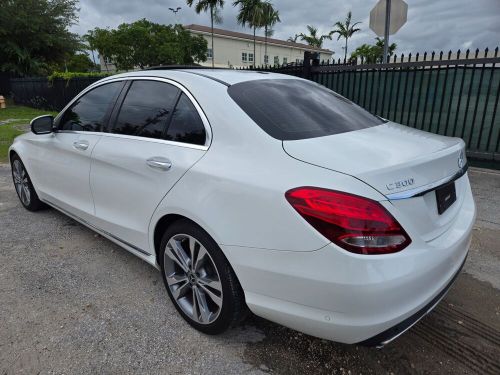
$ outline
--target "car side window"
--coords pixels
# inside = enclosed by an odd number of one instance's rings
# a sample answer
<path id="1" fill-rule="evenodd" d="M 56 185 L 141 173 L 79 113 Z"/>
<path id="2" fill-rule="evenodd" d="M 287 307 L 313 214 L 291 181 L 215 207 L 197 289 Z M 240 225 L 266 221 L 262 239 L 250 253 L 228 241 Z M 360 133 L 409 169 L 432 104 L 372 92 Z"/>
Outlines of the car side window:
<path id="1" fill-rule="evenodd" d="M 173 141 L 199 145 L 204 145 L 206 140 L 206 134 L 204 125 L 196 109 L 190 99 L 183 93 L 180 97 L 173 113 L 172 119 L 167 131 L 165 139 Z"/>
<path id="2" fill-rule="evenodd" d="M 123 102 L 116 121 L 112 129 L 111 133 L 162 139 L 170 115 L 172 111 L 179 93 L 179 88 L 164 82 L 136 80 L 132 82 L 130 87 Z"/>
<path id="3" fill-rule="evenodd" d="M 124 83 L 123 81 L 117 81 L 97 87 L 88 92 L 75 101 L 64 113 L 59 123 L 59 130 L 85 131 L 96 132 L 100 132 L 105 122 L 111 106 L 113 105 Z"/>

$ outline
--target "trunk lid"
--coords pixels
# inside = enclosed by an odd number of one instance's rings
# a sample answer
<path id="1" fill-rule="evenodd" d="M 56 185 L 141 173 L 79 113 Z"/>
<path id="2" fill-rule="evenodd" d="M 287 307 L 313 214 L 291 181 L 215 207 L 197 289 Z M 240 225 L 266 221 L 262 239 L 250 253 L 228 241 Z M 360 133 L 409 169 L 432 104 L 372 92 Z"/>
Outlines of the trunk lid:
<path id="1" fill-rule="evenodd" d="M 458 173 L 463 165 L 459 165 L 459 158 L 464 162 L 464 143 L 461 139 L 440 136 L 389 122 L 382 125 L 360 130 L 329 136 L 290 141 L 283 141 L 283 147 L 286 153 L 299 160 L 353 176 L 365 182 L 387 197 L 410 221 L 414 222 L 424 240 L 431 240 L 445 231 L 458 211 L 456 207 L 461 204 L 465 188 L 465 183 L 456 183 L 457 201 L 440 216 L 437 211 L 437 202 L 433 189 Z M 412 198 L 413 192 L 422 190 L 428 191 L 423 195 Z"/>

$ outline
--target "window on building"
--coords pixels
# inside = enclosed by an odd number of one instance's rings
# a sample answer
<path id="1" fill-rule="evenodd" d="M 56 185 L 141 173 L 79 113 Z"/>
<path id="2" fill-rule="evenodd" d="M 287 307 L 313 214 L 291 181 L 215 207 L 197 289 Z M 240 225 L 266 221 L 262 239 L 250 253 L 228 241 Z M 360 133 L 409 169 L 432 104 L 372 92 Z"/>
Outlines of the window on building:
<path id="1" fill-rule="evenodd" d="M 264 57 L 264 63 L 267 64 L 269 63 L 269 57 L 270 56 L 266 55 Z"/>
<path id="2" fill-rule="evenodd" d="M 207 51 L 207 57 L 208 59 L 212 59 L 213 57 L 213 52 L 212 48 L 208 48 Z"/>
<path id="3" fill-rule="evenodd" d="M 279 56 L 274 56 L 274 65 L 279 65 Z"/>
<path id="4" fill-rule="evenodd" d="M 248 55 L 249 59 L 249 62 L 254 62 L 254 55 L 253 53 L 249 53 Z"/>
<path id="5" fill-rule="evenodd" d="M 287 64 L 287 57 L 284 57 L 283 59 L 283 63 L 284 65 Z"/>
<path id="6" fill-rule="evenodd" d="M 297 63 L 295 64 L 300 64 L 301 60 L 297 58 L 295 62 Z"/>
<path id="7" fill-rule="evenodd" d="M 242 62 L 247 62 L 248 60 L 248 56 L 246 52 L 242 52 Z"/>

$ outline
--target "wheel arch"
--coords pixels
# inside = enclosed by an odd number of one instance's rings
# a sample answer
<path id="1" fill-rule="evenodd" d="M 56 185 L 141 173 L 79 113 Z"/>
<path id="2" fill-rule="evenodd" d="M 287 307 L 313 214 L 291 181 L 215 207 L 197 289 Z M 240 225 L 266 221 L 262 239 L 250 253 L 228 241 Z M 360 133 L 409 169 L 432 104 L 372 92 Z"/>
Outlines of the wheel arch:
<path id="1" fill-rule="evenodd" d="M 179 220 L 186 220 L 201 228 L 204 231 L 219 245 L 219 243 L 212 233 L 203 225 L 189 217 L 185 215 L 177 213 L 167 213 L 159 218 L 156 223 L 154 227 L 153 236 L 153 242 L 155 258 L 156 267 L 160 270 L 159 258 L 160 248 L 162 237 L 165 231 L 175 222 Z M 239 283 L 239 277 L 231 263 L 231 262 L 224 250 L 220 245 L 219 248 L 237 277 Z"/>
<path id="2" fill-rule="evenodd" d="M 12 163 L 12 160 L 14 156 L 18 156 L 21 160 L 22 161 L 21 157 L 20 156 L 16 151 L 17 150 L 15 150 L 11 148 L 9 151 L 8 156 L 9 163 Z"/>
<path id="3" fill-rule="evenodd" d="M 170 213 L 172 214 L 167 214 L 161 217 L 157 222 L 154 229 L 153 240 L 155 254 L 156 260 L 157 265 L 159 265 L 158 261 L 161 241 L 163 234 L 167 229 L 171 225 L 175 222 L 182 219 L 186 219 L 192 221 L 192 220 L 182 215 L 178 214 Z"/>

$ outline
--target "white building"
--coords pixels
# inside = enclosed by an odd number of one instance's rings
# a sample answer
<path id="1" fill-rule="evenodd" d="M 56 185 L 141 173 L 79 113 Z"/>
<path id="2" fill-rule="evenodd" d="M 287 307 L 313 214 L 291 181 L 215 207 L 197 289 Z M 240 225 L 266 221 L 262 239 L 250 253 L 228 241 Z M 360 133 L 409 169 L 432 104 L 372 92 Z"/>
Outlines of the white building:
<path id="1" fill-rule="evenodd" d="M 192 25 L 183 26 L 193 34 L 197 35 L 201 35 L 208 41 L 208 46 L 207 61 L 199 63 L 204 66 L 211 67 L 214 49 L 215 51 L 215 56 L 214 67 L 233 67 L 237 68 L 242 67 L 268 65 L 272 66 L 293 63 L 302 63 L 305 51 L 318 52 L 320 55 L 320 61 L 326 61 L 331 59 L 333 54 L 332 50 L 316 48 L 302 43 L 297 43 L 270 38 L 267 38 L 267 58 L 265 53 L 266 49 L 265 37 L 259 36 L 256 37 L 256 56 L 254 56 L 253 41 L 253 35 L 216 28 L 214 28 L 214 48 L 212 50 L 211 28 L 206 26 L 192 24 Z M 101 71 L 106 72 L 115 72 L 116 68 L 111 59 L 105 61 L 103 57 L 99 56 Z"/>
<path id="2" fill-rule="evenodd" d="M 333 52 L 327 49 L 316 48 L 305 44 L 286 41 L 271 38 L 267 38 L 267 56 L 266 52 L 265 38 L 261 36 L 256 36 L 256 49 L 254 57 L 253 35 L 216 28 L 214 28 L 214 47 L 212 50 L 211 27 L 192 24 L 191 25 L 183 26 L 193 34 L 201 35 L 208 41 L 208 58 L 206 62 L 201 63 L 201 65 L 208 66 L 212 66 L 213 51 L 215 54 L 214 67 L 245 67 L 253 65 L 259 66 L 265 64 L 272 65 L 292 63 L 302 63 L 305 51 L 320 52 L 320 61 L 326 61 L 332 58 Z"/>

